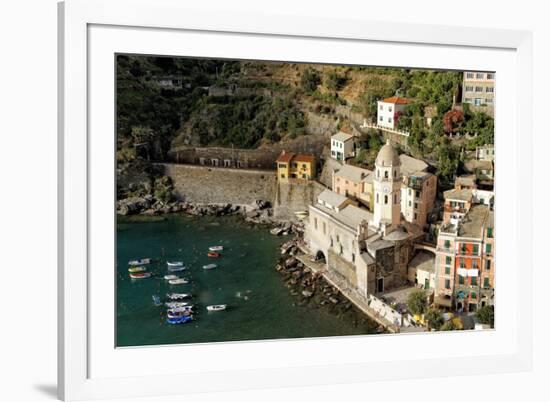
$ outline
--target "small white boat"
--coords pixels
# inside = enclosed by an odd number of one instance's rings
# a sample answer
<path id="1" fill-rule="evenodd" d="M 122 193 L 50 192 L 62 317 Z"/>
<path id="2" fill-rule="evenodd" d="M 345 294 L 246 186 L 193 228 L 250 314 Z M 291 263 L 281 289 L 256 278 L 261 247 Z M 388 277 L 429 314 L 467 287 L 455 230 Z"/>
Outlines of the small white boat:
<path id="1" fill-rule="evenodd" d="M 211 246 L 209 247 L 209 251 L 216 252 L 223 251 L 224 249 L 224 247 L 219 245 L 217 246 Z"/>
<path id="2" fill-rule="evenodd" d="M 184 306 L 167 308 L 167 312 L 179 313 L 177 312 L 191 312 L 194 306 L 192 305 L 186 305 Z"/>
<path id="3" fill-rule="evenodd" d="M 276 236 L 278 236 L 285 230 L 282 228 L 277 227 L 270 230 L 271 235 L 272 234 Z"/>
<path id="4" fill-rule="evenodd" d="M 227 305 L 225 304 L 220 304 L 218 305 L 210 305 L 206 307 L 208 311 L 222 311 L 226 309 L 227 307 Z"/>
<path id="5" fill-rule="evenodd" d="M 166 301 L 165 306 L 171 309 L 185 307 L 189 305 L 189 303 L 185 302 L 167 302 Z"/>
<path id="6" fill-rule="evenodd" d="M 168 261 L 167 263 L 168 267 L 181 267 L 183 266 L 183 262 L 181 261 L 174 261 L 172 262 Z"/>
<path id="7" fill-rule="evenodd" d="M 167 268 L 169 272 L 177 272 L 182 271 L 187 269 L 187 267 L 183 266 L 168 266 L 168 268 Z"/>
<path id="8" fill-rule="evenodd" d="M 179 300 L 190 298 L 193 296 L 191 294 L 183 293 L 170 293 L 165 296 L 169 299 L 174 301 Z"/>
<path id="9" fill-rule="evenodd" d="M 128 264 L 128 265 L 133 266 L 137 266 L 146 265 L 151 263 L 151 258 L 143 258 L 145 259 L 133 260 L 129 261 Z"/>
<path id="10" fill-rule="evenodd" d="M 169 274 L 171 275 L 165 275 L 164 278 L 166 280 L 173 280 L 178 279 L 180 278 L 176 275 Z"/>
<path id="11" fill-rule="evenodd" d="M 207 264 L 209 265 L 204 265 L 202 268 L 206 270 L 208 270 L 212 269 L 217 268 L 217 265 L 215 264 Z"/>
<path id="12" fill-rule="evenodd" d="M 179 279 L 173 279 L 168 281 L 169 284 L 174 285 L 183 284 L 187 284 L 190 282 L 186 279 L 182 278 L 177 278 Z"/>

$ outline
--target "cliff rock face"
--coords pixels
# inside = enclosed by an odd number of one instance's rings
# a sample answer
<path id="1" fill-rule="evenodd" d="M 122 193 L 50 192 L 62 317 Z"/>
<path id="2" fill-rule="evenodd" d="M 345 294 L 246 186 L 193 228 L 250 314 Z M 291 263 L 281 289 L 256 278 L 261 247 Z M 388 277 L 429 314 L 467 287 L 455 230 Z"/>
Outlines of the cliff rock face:
<path id="1" fill-rule="evenodd" d="M 295 212 L 302 211 L 308 211 L 309 205 L 313 204 L 318 196 L 325 188 L 317 182 L 309 181 L 311 182 L 281 183 L 277 183 L 277 190 L 274 204 L 274 218 L 281 220 L 292 220 L 296 219 Z"/>

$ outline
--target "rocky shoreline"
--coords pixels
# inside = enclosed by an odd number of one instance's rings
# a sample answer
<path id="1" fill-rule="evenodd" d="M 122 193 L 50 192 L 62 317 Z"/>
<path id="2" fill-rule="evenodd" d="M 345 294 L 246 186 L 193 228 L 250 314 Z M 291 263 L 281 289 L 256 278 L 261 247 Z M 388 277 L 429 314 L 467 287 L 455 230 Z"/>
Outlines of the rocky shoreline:
<path id="1" fill-rule="evenodd" d="M 354 305 L 335 287 L 330 284 L 326 280 L 321 274 L 314 272 L 295 257 L 302 253 L 298 246 L 299 237 L 295 237 L 281 246 L 281 257 L 275 269 L 280 273 L 283 278 L 285 285 L 293 296 L 297 299 L 296 305 L 301 306 L 307 306 L 310 308 L 322 308 L 333 314 L 338 318 L 344 318 L 350 320 L 354 326 L 365 326 L 369 329 L 369 333 L 381 333 L 385 332 L 383 327 L 379 325 L 366 316 L 367 315 Z"/>

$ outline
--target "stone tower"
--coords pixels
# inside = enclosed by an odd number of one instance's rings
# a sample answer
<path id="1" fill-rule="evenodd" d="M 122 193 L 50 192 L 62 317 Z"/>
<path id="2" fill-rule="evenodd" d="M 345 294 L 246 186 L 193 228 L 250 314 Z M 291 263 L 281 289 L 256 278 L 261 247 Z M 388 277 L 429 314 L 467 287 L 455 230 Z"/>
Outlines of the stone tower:
<path id="1" fill-rule="evenodd" d="M 380 149 L 375 162 L 375 169 L 373 182 L 374 200 L 374 215 L 372 225 L 385 235 L 394 230 L 400 222 L 400 194 L 402 179 L 400 169 L 400 160 L 398 154 L 388 140 L 384 146 Z"/>

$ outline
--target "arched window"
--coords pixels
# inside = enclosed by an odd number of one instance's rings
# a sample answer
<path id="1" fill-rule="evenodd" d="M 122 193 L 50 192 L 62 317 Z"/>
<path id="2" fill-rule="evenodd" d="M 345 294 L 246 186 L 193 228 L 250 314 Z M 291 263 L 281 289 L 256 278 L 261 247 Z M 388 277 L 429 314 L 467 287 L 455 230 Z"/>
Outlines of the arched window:
<path id="1" fill-rule="evenodd" d="M 393 173 L 393 177 L 396 178 L 396 170 L 394 170 Z"/>
<path id="2" fill-rule="evenodd" d="M 384 204 L 388 204 L 388 197 L 386 194 L 384 197 Z"/>
<path id="3" fill-rule="evenodd" d="M 384 177 L 387 178 L 388 178 L 388 173 L 387 169 L 384 173 Z"/>

